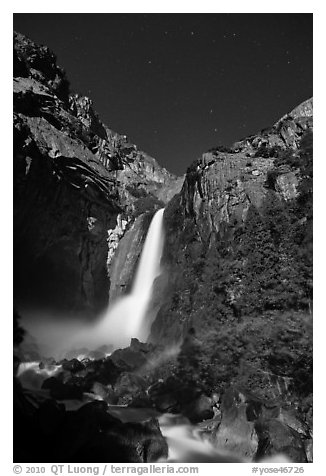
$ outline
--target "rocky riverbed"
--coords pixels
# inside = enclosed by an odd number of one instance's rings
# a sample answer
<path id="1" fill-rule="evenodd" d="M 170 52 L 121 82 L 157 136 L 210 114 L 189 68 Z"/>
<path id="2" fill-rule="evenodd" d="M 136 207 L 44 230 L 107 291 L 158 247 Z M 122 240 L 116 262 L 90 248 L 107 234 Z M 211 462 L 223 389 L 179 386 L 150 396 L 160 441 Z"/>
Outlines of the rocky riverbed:
<path id="1" fill-rule="evenodd" d="M 110 355 L 101 359 L 65 359 L 59 362 L 52 361 L 20 363 L 14 381 L 14 393 L 15 461 L 64 462 L 140 462 L 173 461 L 183 462 L 196 461 L 251 461 L 273 456 L 286 457 L 289 461 L 304 462 L 311 460 L 311 432 L 305 423 L 299 418 L 294 409 L 274 401 L 264 400 L 240 388 L 230 387 L 221 395 L 204 393 L 199 389 L 186 389 L 177 378 L 156 379 L 151 362 L 157 360 L 161 350 L 150 344 L 144 344 L 134 338 L 128 348 L 117 350 Z"/>

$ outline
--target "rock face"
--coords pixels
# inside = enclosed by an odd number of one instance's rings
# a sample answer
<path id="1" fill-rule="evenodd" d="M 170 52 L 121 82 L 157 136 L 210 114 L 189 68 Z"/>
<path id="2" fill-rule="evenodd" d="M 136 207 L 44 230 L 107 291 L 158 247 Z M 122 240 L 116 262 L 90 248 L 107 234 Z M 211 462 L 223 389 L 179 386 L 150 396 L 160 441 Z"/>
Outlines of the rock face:
<path id="1" fill-rule="evenodd" d="M 162 262 L 165 273 L 156 280 L 154 294 L 158 313 L 151 329 L 150 342 L 167 345 L 183 343 L 192 329 L 202 345 L 202 352 L 192 371 L 197 374 L 208 390 L 213 387 L 219 392 L 229 384 L 241 384 L 265 398 L 278 398 L 292 404 L 304 414 L 304 418 L 311 426 L 312 363 L 312 100 L 308 100 L 269 129 L 236 143 L 232 148 L 219 147 L 206 153 L 189 167 L 181 192 L 170 201 L 164 212 L 166 236 Z M 188 351 L 188 361 L 197 353 Z"/>
<path id="2" fill-rule="evenodd" d="M 140 256 L 152 215 L 150 214 L 140 214 L 124 235 L 119 242 L 119 246 L 113 257 L 110 268 L 111 283 L 110 292 L 110 301 L 112 302 L 117 298 L 129 290 L 128 288 L 132 281 L 132 277 L 135 272 L 137 263 Z"/>
<path id="3" fill-rule="evenodd" d="M 274 252 L 279 266 L 284 274 L 282 285 L 286 288 L 285 269 L 293 274 L 304 273 L 288 249 L 290 238 L 307 240 L 311 229 L 312 191 L 311 187 L 312 171 L 307 163 L 312 161 L 312 98 L 285 116 L 272 127 L 256 135 L 238 142 L 230 149 L 220 147 L 204 154 L 188 168 L 184 184 L 180 193 L 174 197 L 168 205 L 165 212 L 166 241 L 163 254 L 163 261 L 168 279 L 161 278 L 156 293 L 162 296 L 160 312 L 152 328 L 152 341 L 179 339 L 189 327 L 191 311 L 194 307 L 195 291 L 208 284 L 209 272 L 219 274 L 220 288 L 211 289 L 236 318 L 243 305 L 246 293 L 245 275 L 255 270 L 248 268 L 255 252 L 254 247 L 250 247 L 249 242 L 261 237 L 270 243 L 270 250 L 258 250 L 267 255 L 260 269 L 267 268 L 267 257 Z M 292 303 L 289 308 L 307 308 L 310 297 L 307 280 L 305 289 L 292 290 L 300 302 Z M 272 221 L 277 215 L 285 228 L 288 221 L 290 231 L 298 235 L 286 237 L 282 243 L 281 232 Z M 269 309 L 276 309 L 280 304 L 270 305 Z M 209 263 L 214 270 L 207 270 Z M 225 282 L 228 273 L 230 282 Z M 199 332 L 203 323 L 198 323 Z M 173 317 L 168 318 L 172 311 Z"/>
<path id="4" fill-rule="evenodd" d="M 80 311 L 93 315 L 107 305 L 110 283 L 110 265 L 121 238 L 137 216 L 163 206 L 181 187 L 182 179 L 174 176 L 158 165 L 154 159 L 141 151 L 124 136 L 113 131 L 101 122 L 93 108 L 90 98 L 69 94 L 69 84 L 64 73 L 56 64 L 56 58 L 48 48 L 38 45 L 16 32 L 14 38 L 14 273 L 15 279 L 14 288 L 15 300 L 20 308 L 45 309 L 55 311 Z M 133 262 L 127 278 L 131 279 L 134 267 Z"/>

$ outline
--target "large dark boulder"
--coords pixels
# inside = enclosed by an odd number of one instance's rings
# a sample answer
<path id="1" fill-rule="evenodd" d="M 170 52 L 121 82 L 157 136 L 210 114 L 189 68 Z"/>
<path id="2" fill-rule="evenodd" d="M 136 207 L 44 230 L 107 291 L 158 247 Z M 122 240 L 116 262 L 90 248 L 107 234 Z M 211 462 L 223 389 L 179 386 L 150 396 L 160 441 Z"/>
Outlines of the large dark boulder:
<path id="1" fill-rule="evenodd" d="M 159 411 L 163 413 L 180 413 L 180 406 L 177 398 L 174 392 L 172 392 L 163 387 L 164 386 L 159 385 L 159 386 L 149 389 L 149 394 L 150 398 L 153 403 L 154 407 Z"/>
<path id="2" fill-rule="evenodd" d="M 157 420 L 153 419 L 140 423 L 123 423 L 113 417 L 109 416 L 103 407 L 98 406 L 99 410 L 94 406 L 95 410 L 90 413 L 84 407 L 79 410 L 79 414 L 73 416 L 80 426 L 78 431 L 79 435 L 77 444 L 71 454 L 71 458 L 77 461 L 84 462 L 154 462 L 161 458 L 166 458 L 168 451 L 167 444 L 161 433 Z M 75 431 L 73 428 L 73 433 L 67 437 L 67 441 L 73 437 Z M 71 428 L 67 427 L 68 433 Z"/>
<path id="3" fill-rule="evenodd" d="M 299 463 L 303 463 L 307 462 L 307 457 L 304 444 L 300 434 L 277 419 L 271 419 L 269 420 L 258 420 L 255 424 L 255 430 L 258 436 L 258 441 L 259 441 L 255 459 L 259 460 L 265 457 L 272 456 L 279 454 L 285 454 L 292 462 Z"/>
<path id="4" fill-rule="evenodd" d="M 241 458 L 252 460 L 258 448 L 258 438 L 254 427 L 254 423 L 247 418 L 247 409 L 246 396 L 235 389 L 229 389 L 223 396 L 221 404 L 221 422 L 213 432 L 212 439 L 214 446 L 221 451 L 227 451 Z"/>
<path id="5" fill-rule="evenodd" d="M 41 398 L 25 392 L 17 381 L 14 390 L 14 459 L 15 463 L 38 461 L 43 463 L 52 462 L 66 462 L 77 461 L 81 463 L 100 462 L 134 463 L 149 462 L 154 462 L 162 458 L 167 458 L 168 450 L 167 444 L 161 433 L 158 423 L 154 418 L 136 422 L 124 422 L 107 412 L 108 408 L 106 402 L 96 401 L 83 405 L 76 411 L 66 411 L 64 405 L 58 403 L 54 400 Z"/>
<path id="6" fill-rule="evenodd" d="M 40 433 L 45 435 L 47 437 L 57 432 L 60 428 L 64 421 L 65 417 L 65 408 L 63 404 L 60 404 L 54 400 L 48 399 L 41 403 L 35 415 L 36 424 L 39 426 Z"/>
<path id="7" fill-rule="evenodd" d="M 132 338 L 129 346 L 123 349 L 118 349 L 111 354 L 110 358 L 115 365 L 122 370 L 135 371 L 140 369 L 148 364 L 152 353 L 154 352 L 154 347 L 153 345 L 140 342 L 137 338 Z"/>
<path id="8" fill-rule="evenodd" d="M 84 383 L 83 379 L 78 379 L 70 380 L 69 383 L 64 383 L 59 379 L 55 377 L 50 377 L 44 381 L 42 385 L 42 389 L 46 389 L 50 390 L 50 394 L 52 398 L 59 400 L 76 399 L 82 399 L 84 388 Z"/>
<path id="9" fill-rule="evenodd" d="M 200 395 L 199 397 L 182 408 L 182 414 L 186 416 L 193 423 L 197 423 L 211 418 L 214 416 L 213 405 L 212 399 L 205 395 Z"/>
<path id="10" fill-rule="evenodd" d="M 211 431 L 211 440 L 217 449 L 229 451 L 241 458 L 257 461 L 267 457 L 283 455 L 292 461 L 298 463 L 307 461 L 305 445 L 309 453 L 309 444 L 304 442 L 311 441 L 307 425 L 302 421 L 294 410 L 290 408 L 282 408 L 279 403 L 266 401 L 243 389 L 232 387 L 225 391 L 221 404 L 221 422 Z"/>
<path id="11" fill-rule="evenodd" d="M 148 394 L 153 405 L 159 412 L 180 413 L 189 419 L 193 423 L 197 423 L 207 419 L 212 418 L 214 414 L 213 409 L 214 404 L 211 398 L 204 394 L 202 390 L 194 384 L 184 381 L 174 376 L 170 376 L 164 381 L 159 381 L 152 385 L 148 389 Z"/>

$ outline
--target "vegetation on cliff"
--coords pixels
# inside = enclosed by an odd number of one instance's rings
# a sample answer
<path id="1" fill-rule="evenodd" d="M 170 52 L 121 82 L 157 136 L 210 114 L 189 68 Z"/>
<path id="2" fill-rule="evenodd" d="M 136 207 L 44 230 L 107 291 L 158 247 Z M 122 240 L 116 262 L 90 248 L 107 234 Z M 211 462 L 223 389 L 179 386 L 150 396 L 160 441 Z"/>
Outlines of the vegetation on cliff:
<path id="1" fill-rule="evenodd" d="M 189 207 L 189 213 L 181 206 L 182 200 L 179 195 L 173 199 L 166 210 L 166 225 L 169 236 L 164 258 L 172 283 L 166 292 L 167 298 L 152 329 L 152 340 L 158 334 L 163 341 L 171 336 L 186 336 L 190 329 L 195 332 L 196 342 L 177 363 L 177 375 L 191 376 L 189 387 L 196 385 L 206 388 L 207 393 L 214 391 L 221 392 L 230 384 L 244 386 L 260 396 L 294 404 L 311 424 L 312 386 L 312 132 L 310 129 L 302 135 L 298 150 L 283 148 L 270 164 L 263 184 L 264 192 L 258 206 L 249 202 L 245 220 L 238 222 L 229 217 L 229 222 L 220 224 L 219 232 L 201 233 L 204 226 L 200 220 L 207 224 L 208 217 L 197 204 L 198 215 Z M 278 187 L 277 178 L 293 172 L 299 181 L 292 198 L 284 198 Z M 203 193 L 203 200 L 207 200 L 207 189 Z M 175 256 L 176 248 L 183 251 Z M 180 379 L 184 385 L 187 379 Z"/>

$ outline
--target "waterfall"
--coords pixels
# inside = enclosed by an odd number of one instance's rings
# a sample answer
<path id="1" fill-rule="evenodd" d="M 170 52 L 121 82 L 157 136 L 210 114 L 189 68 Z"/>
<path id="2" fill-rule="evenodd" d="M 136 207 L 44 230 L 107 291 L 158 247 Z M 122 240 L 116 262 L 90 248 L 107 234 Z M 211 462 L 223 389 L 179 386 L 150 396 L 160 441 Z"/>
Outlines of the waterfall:
<path id="1" fill-rule="evenodd" d="M 133 285 L 131 295 L 141 297 L 146 300 L 150 299 L 152 285 L 154 280 L 160 273 L 160 263 L 163 246 L 163 217 L 164 209 L 160 209 L 155 214 L 151 222 L 146 238 Z"/>
<path id="2" fill-rule="evenodd" d="M 99 346 L 103 344 L 112 344 L 115 348 L 123 346 L 128 346 L 132 337 L 135 337 L 142 341 L 147 339 L 150 329 L 151 322 L 147 322 L 146 317 L 146 312 L 151 299 L 152 287 L 154 280 L 160 273 L 160 263 L 164 240 L 163 233 L 163 217 L 164 209 L 160 209 L 154 215 L 149 228 L 140 258 L 131 291 L 129 294 L 122 297 L 111 305 L 94 327 L 88 329 L 81 342 L 80 335 L 78 339 L 80 345 L 82 343 L 89 348 Z"/>

